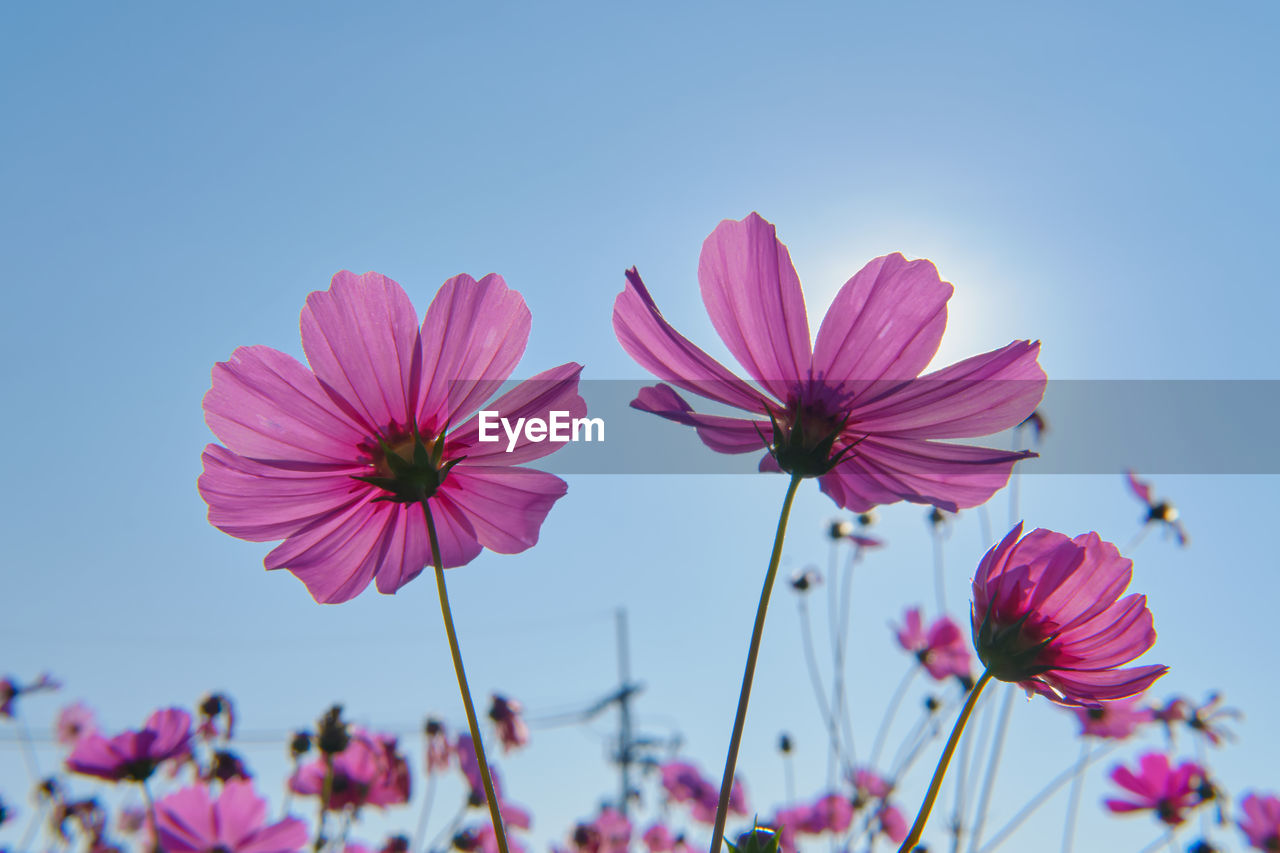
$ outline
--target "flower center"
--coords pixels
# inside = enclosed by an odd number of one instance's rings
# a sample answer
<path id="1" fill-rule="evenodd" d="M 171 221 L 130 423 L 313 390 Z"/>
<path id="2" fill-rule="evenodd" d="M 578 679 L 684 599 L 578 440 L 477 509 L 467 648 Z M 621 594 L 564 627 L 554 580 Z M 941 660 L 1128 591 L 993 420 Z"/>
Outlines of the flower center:
<path id="1" fill-rule="evenodd" d="M 863 439 L 859 438 L 850 441 L 837 451 L 834 444 L 842 435 L 848 423 L 848 414 L 833 414 L 820 404 L 800 402 L 792 399 L 782 414 L 776 416 L 770 408 L 769 415 L 772 426 L 772 436 L 767 445 L 768 450 L 783 471 L 803 477 L 817 477 L 829 472 Z"/>
<path id="2" fill-rule="evenodd" d="M 379 437 L 377 448 L 372 451 L 375 475 L 352 477 L 375 486 L 385 492 L 374 500 L 404 503 L 419 503 L 432 497 L 440 488 L 452 467 L 466 457 L 444 460 L 445 436 L 444 431 L 433 440 L 425 440 L 414 430 L 411 434 L 390 440 Z"/>

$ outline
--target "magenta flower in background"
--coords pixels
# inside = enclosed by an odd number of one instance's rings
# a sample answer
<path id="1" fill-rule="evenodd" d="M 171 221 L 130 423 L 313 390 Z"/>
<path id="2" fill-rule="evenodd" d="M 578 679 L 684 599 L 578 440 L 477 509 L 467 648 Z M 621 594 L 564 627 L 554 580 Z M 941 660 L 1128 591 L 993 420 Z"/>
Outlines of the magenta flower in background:
<path id="1" fill-rule="evenodd" d="M 883 803 L 875 815 L 879 833 L 884 834 L 892 843 L 899 844 L 906 838 L 908 831 L 908 823 L 905 817 L 898 808 L 887 803 Z"/>
<path id="2" fill-rule="evenodd" d="M 490 719 L 494 722 L 505 753 L 528 744 L 530 735 L 528 727 L 521 716 L 523 709 L 521 703 L 493 693 L 489 715 Z"/>
<path id="3" fill-rule="evenodd" d="M 96 719 L 92 710 L 82 702 L 75 702 L 62 708 L 57 715 L 54 728 L 56 741 L 65 746 L 74 746 L 84 736 L 97 731 Z"/>
<path id="4" fill-rule="evenodd" d="M 397 283 L 374 272 L 359 276 L 345 271 L 335 275 L 329 290 L 310 294 L 301 315 L 302 343 L 310 369 L 284 353 L 264 346 L 241 347 L 213 369 L 212 389 L 204 396 L 205 421 L 224 446 L 208 445 L 198 489 L 209 506 L 209 521 L 228 534 L 252 541 L 284 540 L 265 559 L 266 569 L 289 568 L 319 602 L 336 603 L 355 597 L 373 580 L 382 593 L 394 593 L 432 562 L 422 504 L 428 501 L 438 532 L 444 568 L 467 564 L 485 548 L 508 555 L 532 547 L 550 507 L 565 494 L 566 484 L 554 475 L 518 466 L 555 451 L 561 443 L 530 441 L 524 431 L 510 453 L 506 441 L 480 443 L 476 412 L 510 375 L 526 347 L 531 317 L 522 297 L 495 274 L 477 281 L 464 274 L 446 281 L 433 300 L 420 327 L 408 297 Z M 571 363 L 543 372 L 487 405 L 507 418 L 546 418 L 552 410 L 583 416 L 586 408 L 576 389 L 581 366 Z"/>
<path id="5" fill-rule="evenodd" d="M 927 260 L 908 261 L 897 253 L 873 260 L 843 286 L 823 320 L 812 347 L 802 290 L 785 245 L 776 239 L 775 227 L 754 213 L 742 221 L 723 221 L 703 244 L 698 274 L 704 304 L 721 339 L 762 390 L 748 384 L 674 330 L 664 319 L 634 268 L 627 272 L 628 285 L 615 301 L 613 323 L 620 344 L 639 364 L 665 382 L 642 390 L 632 406 L 696 428 L 704 444 L 721 453 L 748 453 L 771 448 L 760 468 L 818 477 L 822 490 L 841 506 L 857 511 L 902 500 L 951 508 L 978 506 L 1006 483 L 1014 462 L 1031 455 L 937 441 L 987 435 L 1015 426 L 1032 413 L 1044 393 L 1045 375 L 1037 363 L 1038 344 L 1023 340 L 920 377 L 938 349 L 946 322 L 946 304 L 953 290 Z M 750 413 L 750 420 L 697 413 L 670 385 Z"/>
<path id="6" fill-rule="evenodd" d="M 1247 837 L 1251 847 L 1263 851 L 1280 851 L 1280 799 L 1272 795 L 1265 796 L 1254 793 L 1250 793 L 1244 797 L 1241 803 L 1243 814 L 1237 822 Z"/>
<path id="7" fill-rule="evenodd" d="M 1129 799 L 1110 798 L 1105 801 L 1107 808 L 1114 813 L 1126 813 L 1151 809 L 1161 821 L 1171 826 L 1180 825 L 1185 819 L 1185 812 L 1204 801 L 1202 790 L 1206 783 L 1204 772 L 1196 763 L 1188 761 L 1172 768 L 1167 756 L 1161 753 L 1148 753 L 1140 757 L 1140 768 L 1137 774 L 1122 765 L 1116 765 L 1109 777 L 1132 795 Z"/>
<path id="8" fill-rule="evenodd" d="M 176 708 L 155 711 L 148 719 L 141 730 L 124 732 L 109 740 L 96 732 L 82 736 L 66 761 L 67 770 L 112 781 L 127 781 L 141 782 L 149 778 L 161 761 L 188 756 L 191 734 L 191 717 L 187 712 Z"/>
<path id="9" fill-rule="evenodd" d="M 1127 738 L 1145 724 L 1154 721 L 1155 713 L 1152 709 L 1141 705 L 1142 697 L 1137 696 L 1126 699 L 1105 702 L 1089 707 L 1078 707 L 1072 709 L 1081 725 L 1080 735 L 1106 739 L 1121 740 Z"/>
<path id="10" fill-rule="evenodd" d="M 985 555 L 973 580 L 972 631 L 978 655 L 993 677 L 1017 684 L 1063 705 L 1090 705 L 1137 695 L 1168 670 L 1160 665 L 1119 668 L 1149 650 L 1156 637 L 1145 596 L 1134 594 L 1119 598 L 1131 580 L 1132 561 L 1121 556 L 1117 548 L 1091 532 L 1073 538 L 1040 528 L 1021 538 L 1021 523 Z"/>
<path id="11" fill-rule="evenodd" d="M 650 853 L 668 853 L 675 847 L 675 838 L 665 824 L 659 822 L 652 825 L 643 833 L 642 840 Z"/>
<path id="12" fill-rule="evenodd" d="M 854 787 L 857 800 L 860 804 L 870 799 L 882 799 L 888 796 L 891 791 L 891 787 L 887 781 L 877 773 L 868 768 L 858 768 L 852 774 L 850 780 Z"/>
<path id="13" fill-rule="evenodd" d="M 845 832 L 852 824 L 855 809 L 847 797 L 834 793 L 830 793 L 820 797 L 813 803 L 808 812 L 807 819 L 799 827 L 802 831 L 812 834 L 834 833 L 839 834 Z"/>
<path id="14" fill-rule="evenodd" d="M 958 626 L 948 617 L 944 615 L 935 620 L 926 631 L 918 608 L 911 608 L 904 614 L 904 625 L 895 632 L 899 645 L 905 650 L 912 653 L 934 679 L 941 681 L 950 676 L 965 678 L 970 675 L 970 655 L 965 638 Z"/>
<path id="15" fill-rule="evenodd" d="M 705 823 L 713 823 L 718 804 L 719 788 L 706 778 L 694 764 L 680 761 L 670 761 L 659 766 L 661 783 L 670 801 L 681 803 L 690 803 L 692 819 Z M 731 789 L 728 812 L 739 815 L 747 815 L 747 804 L 745 792 L 740 781 L 735 778 Z"/>
<path id="16" fill-rule="evenodd" d="M 1189 538 L 1184 527 L 1179 519 L 1179 513 L 1175 506 L 1167 500 L 1156 498 L 1150 484 L 1138 478 L 1134 472 L 1131 470 L 1126 472 L 1126 483 L 1132 494 L 1145 504 L 1147 512 L 1143 525 L 1158 524 L 1163 525 L 1166 531 L 1172 534 L 1180 546 L 1186 546 L 1189 542 Z"/>
<path id="17" fill-rule="evenodd" d="M 267 825 L 267 802 L 255 794 L 251 782 L 232 781 L 225 784 L 216 800 L 211 798 L 209 790 L 203 785 L 188 787 L 156 802 L 157 829 L 161 848 L 168 853 L 206 853 L 213 850 L 222 853 L 296 853 L 308 844 L 308 831 L 305 822 L 292 817 Z"/>
<path id="18" fill-rule="evenodd" d="M 411 791 L 407 761 L 398 751 L 396 738 L 388 735 L 374 735 L 356 728 L 352 732 L 346 748 L 332 756 L 333 777 L 327 809 L 339 811 L 349 806 L 357 809 L 366 805 L 383 807 L 408 803 Z M 328 770 L 324 758 L 317 758 L 297 770 L 290 779 L 289 788 L 296 793 L 311 796 L 322 796 Z"/>

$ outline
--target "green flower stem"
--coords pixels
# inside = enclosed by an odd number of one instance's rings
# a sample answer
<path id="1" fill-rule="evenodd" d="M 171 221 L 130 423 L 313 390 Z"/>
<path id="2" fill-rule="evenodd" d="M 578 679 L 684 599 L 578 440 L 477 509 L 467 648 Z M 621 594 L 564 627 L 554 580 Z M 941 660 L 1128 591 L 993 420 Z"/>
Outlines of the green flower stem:
<path id="1" fill-rule="evenodd" d="M 718 853 L 723 840 L 738 754 L 768 605 L 778 568 L 788 520 L 792 505 L 802 477 L 797 474 L 793 474 L 782 506 L 770 561 L 758 606 L 745 669 L 721 787 L 710 849 L 710 853 Z"/>
<path id="2" fill-rule="evenodd" d="M 448 639 L 454 667 L 467 718 L 470 733 L 475 750 L 491 819 L 500 853 L 508 853 L 508 847 L 500 809 L 495 792 L 471 696 L 449 604 L 436 529 L 428 500 L 424 498 L 421 502 L 424 512 L 435 572 L 442 615 Z"/>
<path id="3" fill-rule="evenodd" d="M 919 841 L 939 791 L 948 766 L 965 727 L 983 689 L 992 677 L 990 671 L 984 671 L 971 692 L 960 714 L 944 749 L 919 812 L 906 838 L 899 849 L 899 853 L 909 853 Z"/>

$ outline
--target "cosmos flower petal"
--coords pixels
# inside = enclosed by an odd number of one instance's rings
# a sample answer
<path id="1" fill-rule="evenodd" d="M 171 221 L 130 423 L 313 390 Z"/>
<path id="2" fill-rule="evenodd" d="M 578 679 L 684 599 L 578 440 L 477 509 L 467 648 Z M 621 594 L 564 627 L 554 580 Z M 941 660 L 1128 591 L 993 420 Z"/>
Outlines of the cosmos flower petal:
<path id="1" fill-rule="evenodd" d="M 218 445 L 207 445 L 203 456 L 204 470 L 198 481 L 199 492 L 209 507 L 208 518 L 211 523 L 228 534 L 251 541 L 270 541 L 286 538 L 312 521 L 351 501 L 357 500 L 368 488 L 352 480 L 350 476 L 365 473 L 367 466 L 328 467 L 315 470 L 286 468 L 240 456 Z"/>
<path id="2" fill-rule="evenodd" d="M 246 843 L 236 853 L 294 853 L 307 847 L 309 837 L 308 825 L 302 820 L 290 817 L 261 829 Z"/>
<path id="3" fill-rule="evenodd" d="M 814 345 L 813 378 L 823 380 L 842 404 L 855 400 L 873 383 L 913 379 L 919 375 L 937 352 L 947 320 L 946 304 L 954 288 L 940 279 L 934 265 L 926 260 L 909 261 L 897 253 L 873 259 L 844 284 L 824 317 Z"/>
<path id="4" fill-rule="evenodd" d="M 304 353 L 318 380 L 334 394 L 335 402 L 345 403 L 361 421 L 368 435 L 391 423 L 407 425 L 410 403 L 416 396 L 414 385 L 419 364 L 417 315 L 407 295 L 396 282 L 373 271 L 360 276 L 344 270 L 333 277 L 330 289 L 309 294 L 300 321 Z"/>
<path id="5" fill-rule="evenodd" d="M 264 824 L 267 816 L 266 802 L 254 793 L 252 783 L 233 779 L 225 785 L 220 796 L 213 806 L 213 810 L 218 831 L 218 840 L 226 844 L 232 849 L 239 851 L 247 840 Z"/>
<path id="6" fill-rule="evenodd" d="M 421 330 L 423 381 L 418 407 L 418 426 L 425 434 L 436 435 L 448 424 L 455 425 L 467 418 L 492 396 L 511 374 L 525 350 L 531 325 L 531 316 L 521 294 L 508 288 L 501 275 L 490 274 L 478 281 L 465 274 L 448 279 L 437 293 L 426 313 Z"/>
<path id="7" fill-rule="evenodd" d="M 397 511 L 389 518 L 383 534 L 385 545 L 382 563 L 376 573 L 375 579 L 377 591 L 390 595 L 419 575 L 430 561 L 430 545 L 424 516 L 420 505 L 396 505 Z"/>
<path id="8" fill-rule="evenodd" d="M 984 502 L 1007 483 L 1013 464 L 1026 454 L 974 446 L 907 439 L 885 438 L 876 436 L 860 442 L 847 460 L 833 470 L 853 493 L 889 494 L 894 497 L 877 502 L 907 501 L 933 505 L 949 511 L 976 506 Z M 866 511 L 855 506 L 841 504 L 852 511 Z M 883 491 L 866 482 L 869 478 L 877 482 Z M 858 485 L 852 488 L 849 481 L 855 481 Z"/>
<path id="9" fill-rule="evenodd" d="M 652 374 L 685 390 L 730 406 L 761 414 L 767 412 L 761 394 L 672 328 L 662 316 L 636 270 L 632 268 L 626 272 L 627 285 L 614 302 L 613 327 L 619 342 L 630 356 Z"/>
<path id="10" fill-rule="evenodd" d="M 1159 664 L 1118 669 L 1106 669 L 1094 671 L 1080 670 L 1053 670 L 1040 678 L 1065 695 L 1065 699 L 1058 699 L 1059 704 L 1084 704 L 1126 698 L 1143 692 L 1157 679 L 1168 671 L 1168 667 Z"/>
<path id="11" fill-rule="evenodd" d="M 207 842 L 217 839 L 217 825 L 208 791 L 202 784 L 180 790 L 157 802 L 156 812 L 158 835 L 163 849 L 177 853 L 199 853 L 205 849 Z"/>
<path id="12" fill-rule="evenodd" d="M 470 523 L 481 545 L 498 553 L 510 554 L 522 552 L 537 543 L 540 528 L 554 503 L 567 493 L 567 483 L 554 475 L 528 468 L 467 466 L 456 468 L 448 478 L 442 492 L 465 516 Z M 501 524 L 492 520 L 501 518 Z"/>
<path id="13" fill-rule="evenodd" d="M 1094 570 L 1087 572 L 1072 572 L 1050 587 L 1039 606 L 1053 610 L 1056 620 L 1066 632 L 1079 623 L 1088 622 L 1110 606 L 1130 583 L 1132 575 L 1132 561 L 1120 556 L 1119 551 L 1113 544 L 1102 541 L 1095 532 L 1072 540 L 1082 551 L 1081 558 L 1090 562 Z"/>
<path id="14" fill-rule="evenodd" d="M 754 212 L 741 221 L 723 220 L 704 242 L 697 272 L 703 300 L 712 322 L 727 347 L 752 377 L 782 400 L 803 381 L 808 379 L 811 357 L 808 322 L 802 290 L 786 247 L 777 237 L 774 226 Z"/>
<path id="15" fill-rule="evenodd" d="M 1047 377 L 1038 363 L 1039 342 L 1015 341 L 1001 349 L 970 358 L 930 374 L 897 386 L 872 402 L 859 403 L 856 428 L 861 431 L 904 438 L 932 438 L 943 439 L 993 434 L 1018 425 L 1034 410 L 1043 398 Z"/>
<path id="16" fill-rule="evenodd" d="M 212 386 L 203 399 L 206 423 L 227 448 L 243 456 L 267 460 L 294 460 L 306 463 L 332 464 L 351 462 L 351 447 L 365 437 L 358 423 L 335 406 L 314 375 L 293 358 L 269 347 L 254 346 L 237 348 L 228 361 L 216 364 L 212 372 Z"/>
<path id="17" fill-rule="evenodd" d="M 675 422 L 695 427 L 699 438 L 709 447 L 717 452 L 735 454 L 762 450 L 767 445 L 763 436 L 771 435 L 772 425 L 767 421 L 752 421 L 722 416 L 697 413 L 674 389 L 664 383 L 641 389 L 631 406 L 639 410 L 651 413 Z"/>
<path id="18" fill-rule="evenodd" d="M 389 518 L 396 508 L 387 503 L 375 503 L 370 492 L 354 503 L 348 504 L 317 519 L 295 533 L 270 552 L 263 563 L 267 569 L 287 568 L 304 583 L 317 602 L 334 603 L 349 600 L 368 586 L 377 569 L 377 554 L 373 551 L 380 541 Z"/>
<path id="19" fill-rule="evenodd" d="M 565 412 L 568 419 L 584 418 L 587 414 L 586 403 L 577 391 L 582 365 L 568 363 L 540 373 L 522 382 L 505 394 L 485 406 L 483 410 L 496 412 L 514 427 L 522 419 L 536 418 L 549 422 L 552 412 Z M 509 442 L 506 432 L 499 426 L 496 431 L 499 441 L 482 443 L 479 439 L 479 418 L 478 414 L 448 435 L 453 455 L 465 457 L 471 465 L 489 466 L 521 464 L 548 455 L 564 445 L 548 440 L 536 442 L 530 440 L 522 429 L 513 449 L 508 452 Z"/>

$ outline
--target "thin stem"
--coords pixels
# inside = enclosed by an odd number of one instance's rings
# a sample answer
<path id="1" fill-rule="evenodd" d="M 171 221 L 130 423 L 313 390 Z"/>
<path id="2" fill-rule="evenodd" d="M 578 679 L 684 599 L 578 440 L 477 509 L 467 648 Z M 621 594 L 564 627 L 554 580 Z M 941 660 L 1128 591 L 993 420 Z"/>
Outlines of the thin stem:
<path id="1" fill-rule="evenodd" d="M 812 638 L 811 621 L 806 599 L 802 594 L 798 599 L 802 637 L 802 646 L 811 682 L 819 707 L 819 711 L 828 730 L 829 741 L 828 784 L 833 784 L 832 776 L 833 758 L 839 756 L 840 752 L 839 734 L 835 718 L 828 704 L 817 662 Z"/>
<path id="2" fill-rule="evenodd" d="M 155 803 L 147 781 L 143 780 L 141 783 L 149 821 L 151 830 L 151 836 L 154 840 L 155 848 L 156 851 L 160 851 L 158 825 Z"/>
<path id="3" fill-rule="evenodd" d="M 973 737 L 962 739 L 960 746 L 960 753 L 957 771 L 953 814 L 952 821 L 952 853 L 959 853 L 963 837 L 966 806 L 965 795 L 968 789 L 968 775 L 970 767 L 970 756 L 973 745 Z"/>
<path id="4" fill-rule="evenodd" d="M 1168 845 L 1171 850 L 1177 853 L 1177 847 L 1174 840 L 1176 832 L 1171 830 L 1155 839 L 1143 848 L 1139 853 L 1153 853 L 1161 847 Z"/>
<path id="5" fill-rule="evenodd" d="M 919 668 L 918 664 L 913 664 L 900 681 L 888 705 L 875 739 L 869 761 L 870 769 L 876 769 L 885 741 L 889 727 L 901 703 L 910 684 Z"/>
<path id="6" fill-rule="evenodd" d="M 468 800 L 464 799 L 461 807 L 451 820 L 432 840 L 424 849 L 424 853 L 431 851 L 437 850 L 444 841 L 451 839 L 462 822 L 469 808 Z"/>
<path id="7" fill-rule="evenodd" d="M 436 529 L 428 500 L 424 498 L 421 502 L 424 513 L 435 571 L 442 616 L 445 626 L 454 667 L 467 718 L 471 738 L 474 746 L 499 853 L 509 853 L 499 804 L 495 792 L 471 695 L 455 630 L 446 589 L 444 573 Z"/>
<path id="8" fill-rule="evenodd" d="M 934 523 L 932 531 L 935 590 L 939 614 L 946 614 L 944 572 L 942 548 L 942 537 L 940 525 Z"/>
<path id="9" fill-rule="evenodd" d="M 419 817 L 419 821 L 410 847 L 410 851 L 416 851 L 425 837 L 433 802 L 437 773 L 429 772 L 427 779 L 427 786 L 423 806 Z"/>
<path id="10" fill-rule="evenodd" d="M 770 596 L 777 572 L 791 507 L 802 477 L 797 474 L 792 474 L 780 514 L 769 566 L 762 589 L 752 634 L 721 787 L 710 849 L 710 853 L 718 853 L 723 838 L 736 765 L 755 668 Z"/>
<path id="11" fill-rule="evenodd" d="M 844 582 L 841 591 L 841 611 L 839 619 L 836 667 L 836 681 L 833 687 L 833 700 L 836 704 L 837 710 L 836 715 L 838 722 L 843 724 L 844 741 L 848 751 L 848 763 L 851 767 L 857 763 L 857 753 L 853 735 L 851 715 L 851 704 L 847 701 L 845 671 L 847 659 L 847 646 L 849 631 L 851 592 L 855 568 L 860 559 L 861 545 L 854 544 L 846 567 Z"/>
<path id="12" fill-rule="evenodd" d="M 928 791 L 915 820 L 906 838 L 899 849 L 899 853 L 907 853 L 913 849 L 920 839 L 937 796 L 948 765 L 969 718 L 983 689 L 993 676 L 985 670 L 972 690 L 959 716 L 945 747 L 930 784 Z"/>
<path id="13" fill-rule="evenodd" d="M 979 798 L 971 842 L 970 850 L 977 850 L 981 841 L 997 771 L 1008 729 L 1008 724 L 1012 709 L 1014 697 L 1014 690 L 1006 687 L 1004 701 L 1001 708 L 995 736 L 988 762 L 982 789 Z"/>
<path id="14" fill-rule="evenodd" d="M 1003 827 L 995 835 L 990 842 L 980 849 L 980 853 L 991 853 L 1011 835 L 1027 818 L 1065 784 L 1075 777 L 1077 770 L 1074 765 L 1061 772 L 1036 795 Z M 1120 741 L 1112 741 L 1095 751 L 1087 758 L 1086 767 L 1091 765 L 1111 752 L 1119 745 Z"/>
<path id="15" fill-rule="evenodd" d="M 327 812 L 333 789 L 334 777 L 333 759 L 330 753 L 324 752 L 325 771 L 318 811 L 316 833 L 312 849 L 320 852 L 327 843 L 325 836 L 325 829 Z"/>
<path id="16" fill-rule="evenodd" d="M 1149 532 L 1152 526 L 1151 522 L 1146 522 L 1124 547 L 1122 553 L 1127 555 L 1132 553 L 1145 539 Z"/>
<path id="17" fill-rule="evenodd" d="M 1070 853 L 1073 847 L 1074 832 L 1077 820 L 1084 773 L 1089 750 L 1089 741 L 1082 737 L 1080 757 L 1077 762 L 1068 803 L 1067 814 L 1064 830 L 1062 853 Z"/>

